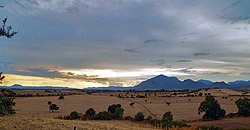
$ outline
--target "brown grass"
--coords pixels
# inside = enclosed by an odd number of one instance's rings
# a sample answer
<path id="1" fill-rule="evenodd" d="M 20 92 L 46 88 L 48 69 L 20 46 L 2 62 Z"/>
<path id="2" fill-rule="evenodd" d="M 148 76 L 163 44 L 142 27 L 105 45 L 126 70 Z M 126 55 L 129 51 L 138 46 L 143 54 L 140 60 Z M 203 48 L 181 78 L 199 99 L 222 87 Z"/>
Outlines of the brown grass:
<path id="1" fill-rule="evenodd" d="M 160 97 L 158 96 L 171 95 L 168 92 L 152 94 L 146 98 L 128 98 L 122 99 L 109 95 L 116 95 L 120 94 L 125 96 L 126 95 L 130 97 L 130 95 L 145 95 L 145 92 L 131 92 L 128 94 L 125 92 L 101 92 L 99 93 L 95 93 L 91 95 L 84 94 L 82 95 L 77 95 L 65 96 L 65 99 L 59 101 L 57 96 L 41 97 L 20 97 L 16 98 L 16 104 L 15 108 L 17 111 L 17 116 L 13 117 L 13 119 L 19 119 L 22 115 L 25 121 L 32 120 L 31 116 L 38 117 L 33 120 L 38 120 L 43 119 L 45 123 L 47 119 L 61 115 L 68 115 L 70 112 L 75 111 L 82 113 L 84 113 L 88 108 L 92 107 L 98 112 L 107 110 L 108 106 L 112 104 L 121 104 L 124 109 L 124 116 L 130 116 L 134 117 L 137 112 L 143 112 L 146 116 L 150 115 L 154 118 L 161 119 L 162 115 L 167 111 L 171 111 L 174 116 L 174 120 L 182 121 L 183 120 L 194 120 L 201 119 L 203 115 L 199 115 L 197 110 L 200 104 L 205 98 L 204 96 L 200 97 Z M 238 111 L 234 102 L 238 99 L 244 97 L 240 96 L 228 96 L 231 95 L 241 95 L 241 92 L 225 89 L 211 89 L 206 91 L 204 90 L 200 92 L 205 93 L 210 93 L 215 96 L 221 105 L 222 108 L 226 110 L 227 113 L 234 113 Z M 226 126 L 234 126 L 238 128 L 250 128 L 250 118 L 235 118 L 209 122 L 195 122 L 191 124 L 198 125 L 217 125 L 224 128 L 229 128 Z M 86 123 L 90 122 L 94 124 L 97 123 L 107 123 L 107 127 L 110 128 L 114 125 L 119 124 L 120 128 L 125 127 L 121 124 L 128 123 L 123 121 L 111 121 L 116 123 L 114 124 L 108 121 L 83 121 Z M 51 101 L 59 106 L 60 110 L 54 113 L 50 112 L 48 108 L 47 101 Z M 135 105 L 133 107 L 129 106 L 130 102 L 135 102 Z M 172 103 L 168 106 L 164 101 Z M 70 128 L 73 126 L 66 126 L 62 128 Z M 53 122 L 54 119 L 48 119 L 48 123 L 49 121 Z M 10 128 L 14 126 L 14 124 L 10 124 Z M 77 121 L 65 121 L 68 122 L 79 122 Z M 12 120 L 12 116 L 7 119 Z M 226 95 L 227 99 L 223 99 Z M 7 121 L 5 124 L 9 122 Z"/>
<path id="2" fill-rule="evenodd" d="M 67 120 L 63 120 L 40 117 L 24 116 L 16 115 L 18 116 L 0 117 L 0 129 L 3 130 L 71 130 L 75 127 L 79 130 L 147 130 L 154 129 L 150 126 L 146 126 L 145 124 L 141 124 L 135 123 L 128 121 L 87 121 Z"/>

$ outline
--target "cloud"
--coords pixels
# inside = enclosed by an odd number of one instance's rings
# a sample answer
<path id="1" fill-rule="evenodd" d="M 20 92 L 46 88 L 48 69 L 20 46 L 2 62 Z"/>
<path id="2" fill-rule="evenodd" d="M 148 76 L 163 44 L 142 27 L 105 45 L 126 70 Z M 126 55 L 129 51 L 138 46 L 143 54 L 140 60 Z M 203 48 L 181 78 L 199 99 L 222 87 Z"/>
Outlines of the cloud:
<path id="1" fill-rule="evenodd" d="M 151 62 L 155 64 L 160 66 L 164 66 L 166 63 L 165 59 L 159 59 L 155 60 L 151 60 Z"/>
<path id="2" fill-rule="evenodd" d="M 178 60 L 175 62 L 185 62 L 183 63 L 188 62 L 192 62 L 192 60 L 188 60 L 182 59 L 183 60 Z"/>
<path id="3" fill-rule="evenodd" d="M 246 76 L 250 76 L 250 72 L 244 72 L 240 73 L 240 75 Z"/>
<path id="4" fill-rule="evenodd" d="M 210 53 L 204 52 L 197 52 L 192 54 L 195 56 L 203 56 L 210 55 Z"/>
<path id="5" fill-rule="evenodd" d="M 132 48 L 127 48 L 129 49 L 124 49 L 125 52 L 132 53 L 139 53 L 141 51 L 136 50 L 138 49 Z"/>
<path id="6" fill-rule="evenodd" d="M 157 39 L 153 38 L 155 39 L 148 39 L 143 42 L 146 43 L 154 43 L 161 42 L 163 40 Z"/>
<path id="7" fill-rule="evenodd" d="M 245 68 L 230 73 L 236 78 L 239 73 L 246 72 L 250 72 L 249 53 L 250 45 L 249 32 L 250 24 L 249 11 L 250 1 L 223 0 L 219 2 L 215 0 L 203 1 L 192 0 L 188 1 L 182 0 L 178 1 L 158 0 L 160 1 L 144 0 L 40 0 L 6 0 L 2 2 L 7 8 L 1 9 L 0 16 L 9 16 L 9 24 L 21 32 L 12 39 L 0 39 L 1 46 L 0 50 L 1 54 L 0 61 L 9 61 L 15 63 L 10 65 L 0 65 L 1 69 L 6 72 L 14 74 L 45 76 L 49 77 L 58 76 L 75 78 L 79 77 L 90 80 L 95 78 L 80 76 L 76 77 L 75 73 L 61 74 L 61 70 L 102 69 L 129 71 L 136 69 L 155 68 L 155 67 L 164 68 L 169 65 L 174 69 L 178 69 L 182 68 L 184 72 L 188 72 L 197 68 L 211 69 L 218 68 L 218 73 L 226 67 L 231 66 Z M 197 71 L 195 73 L 206 78 L 208 71 Z M 213 79 L 223 78 L 223 74 L 207 77 Z M 183 69 L 193 65 L 194 69 Z M 23 72 L 14 68 L 23 68 Z M 225 74 L 225 78 L 234 78 Z M 241 77 L 246 79 L 250 77 L 242 75 Z M 137 54 L 136 56 L 128 55 L 128 53 Z M 108 81 L 110 79 L 96 79 Z M 90 76 L 93 74 L 89 73 L 86 75 Z M 57 65 L 59 68 L 52 68 Z M 182 72 L 177 72 L 173 74 L 178 74 Z"/>
<path id="8" fill-rule="evenodd" d="M 241 4 L 242 1 L 240 0 L 238 0 L 232 3 L 227 7 L 222 10 L 224 11 L 229 10 L 230 9 L 240 4 Z"/>
<path id="9" fill-rule="evenodd" d="M 197 71 L 193 70 L 192 71 L 193 67 L 189 67 L 187 68 L 186 68 L 178 70 L 179 72 L 188 73 L 192 73 Z"/>

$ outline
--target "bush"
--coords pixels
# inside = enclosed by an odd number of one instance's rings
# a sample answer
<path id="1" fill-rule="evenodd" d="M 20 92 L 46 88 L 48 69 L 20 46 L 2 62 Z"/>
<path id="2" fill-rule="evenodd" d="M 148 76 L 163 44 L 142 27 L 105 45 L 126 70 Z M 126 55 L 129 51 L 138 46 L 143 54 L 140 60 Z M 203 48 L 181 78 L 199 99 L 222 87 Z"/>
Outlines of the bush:
<path id="1" fill-rule="evenodd" d="M 142 112 L 138 112 L 135 116 L 135 120 L 138 121 L 143 121 L 144 119 L 144 114 Z"/>
<path id="2" fill-rule="evenodd" d="M 108 107 L 108 112 L 112 112 L 110 113 L 114 114 L 117 107 L 121 108 L 121 105 L 119 104 L 113 104 Z"/>
<path id="3" fill-rule="evenodd" d="M 172 125 L 174 125 L 175 127 L 179 126 L 177 127 L 189 127 L 191 126 L 187 124 L 182 122 L 173 122 Z"/>
<path id="4" fill-rule="evenodd" d="M 118 107 L 115 109 L 115 113 L 113 115 L 114 118 L 117 119 L 122 119 L 124 111 L 124 109 L 120 107 Z"/>
<path id="5" fill-rule="evenodd" d="M 110 112 L 104 111 L 103 112 L 99 112 L 95 117 L 96 120 L 111 120 L 113 116 L 114 115 Z"/>
<path id="6" fill-rule="evenodd" d="M 163 115 L 162 120 L 166 120 L 167 122 L 171 122 L 173 120 L 173 116 L 171 112 L 169 111 L 167 112 Z"/>
<path id="7" fill-rule="evenodd" d="M 55 104 L 51 104 L 49 107 L 49 108 L 53 113 L 55 110 L 59 110 L 59 107 Z"/>
<path id="8" fill-rule="evenodd" d="M 237 105 L 238 111 L 239 116 L 250 116 L 250 99 L 245 98 L 243 99 L 239 99 L 234 103 Z"/>
<path id="9" fill-rule="evenodd" d="M 126 120 L 130 120 L 134 119 L 130 116 L 127 116 L 123 118 Z"/>
<path id="10" fill-rule="evenodd" d="M 222 128 L 213 126 L 200 126 L 196 129 L 199 130 L 224 130 Z"/>
<path id="11" fill-rule="evenodd" d="M 48 101 L 47 104 L 50 105 L 52 104 L 52 101 Z"/>
<path id="12" fill-rule="evenodd" d="M 69 116 L 71 120 L 72 118 L 73 120 L 76 119 L 80 119 L 80 114 L 78 112 L 74 111 L 72 112 L 71 112 Z"/>
<path id="13" fill-rule="evenodd" d="M 133 102 L 132 102 L 129 104 L 132 108 L 135 103 Z"/>
<path id="14" fill-rule="evenodd" d="M 85 115 L 85 116 L 90 117 L 94 117 L 96 114 L 95 110 L 92 108 L 90 108 L 86 110 Z"/>
<path id="15" fill-rule="evenodd" d="M 65 98 L 62 93 L 58 98 L 60 100 L 64 99 Z"/>

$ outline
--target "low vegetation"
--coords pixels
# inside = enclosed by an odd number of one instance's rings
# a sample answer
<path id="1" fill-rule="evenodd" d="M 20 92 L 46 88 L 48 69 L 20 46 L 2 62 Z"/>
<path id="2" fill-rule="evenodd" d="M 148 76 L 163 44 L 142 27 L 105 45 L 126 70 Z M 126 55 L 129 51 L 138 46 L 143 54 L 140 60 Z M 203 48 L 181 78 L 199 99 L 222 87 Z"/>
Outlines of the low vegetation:
<path id="1" fill-rule="evenodd" d="M 0 98 L 0 116 L 11 115 L 15 114 L 15 109 L 14 111 L 13 106 L 15 106 L 15 102 L 14 101 L 16 93 L 12 91 L 9 89 L 1 89 Z M 0 73 L 0 83 L 2 83 L 2 80 L 6 77 L 1 74 L 3 73 Z"/>
<path id="2" fill-rule="evenodd" d="M 59 108 L 56 104 L 52 104 L 49 106 L 49 110 L 51 110 L 51 112 L 54 112 L 55 110 L 59 110 Z"/>
<path id="3" fill-rule="evenodd" d="M 245 98 L 243 99 L 239 99 L 234 103 L 236 104 L 238 109 L 238 113 L 236 113 L 240 116 L 250 116 L 250 99 Z"/>

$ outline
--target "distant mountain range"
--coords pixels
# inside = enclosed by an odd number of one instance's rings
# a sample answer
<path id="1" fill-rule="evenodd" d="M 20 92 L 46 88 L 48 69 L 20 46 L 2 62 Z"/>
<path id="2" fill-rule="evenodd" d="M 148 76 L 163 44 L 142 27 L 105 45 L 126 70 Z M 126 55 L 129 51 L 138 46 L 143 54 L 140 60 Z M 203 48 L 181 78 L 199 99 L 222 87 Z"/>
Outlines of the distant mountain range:
<path id="1" fill-rule="evenodd" d="M 159 75 L 157 76 L 142 82 L 134 87 L 134 89 L 139 90 L 158 90 L 162 89 L 167 90 L 173 90 L 188 89 L 192 89 L 211 88 L 221 88 L 240 89 L 245 89 L 250 88 L 250 81 L 237 81 L 225 83 L 226 82 L 214 82 L 207 80 L 203 80 L 194 81 L 190 79 L 187 79 L 183 81 L 180 81 L 178 78 L 174 77 L 170 77 L 163 75 Z"/>
<path id="2" fill-rule="evenodd" d="M 0 86 L 0 90 L 1 88 L 16 89 L 23 89 L 38 90 L 71 90 L 75 88 L 62 87 L 50 86 L 23 86 L 19 84 L 15 84 L 11 86 Z"/>
<path id="3" fill-rule="evenodd" d="M 133 90 L 175 90 L 192 89 L 211 88 L 220 88 L 239 89 L 250 89 L 250 81 L 246 81 L 240 80 L 235 81 L 226 83 L 222 81 L 223 82 L 214 82 L 207 80 L 202 79 L 197 81 L 192 80 L 190 79 L 186 79 L 182 81 L 180 80 L 176 77 L 170 77 L 163 75 L 159 75 L 144 81 L 133 87 L 110 86 L 108 87 L 93 87 L 83 89 L 85 90 L 106 90 L 111 91 L 116 90 L 114 91 Z M 44 90 L 48 89 L 53 90 L 71 90 L 76 88 L 61 87 L 49 86 L 24 86 L 17 84 L 14 85 L 10 86 L 0 86 L 0 90 L 1 88 L 20 89 L 29 89 Z"/>
<path id="4" fill-rule="evenodd" d="M 239 89 L 250 89 L 250 81 L 243 81 L 237 80 L 239 81 L 230 82 L 226 83 L 222 81 L 223 82 L 214 82 L 207 80 L 202 79 L 197 81 L 194 81 L 190 79 L 186 79 L 182 81 L 180 80 L 176 77 L 170 77 L 163 75 L 159 75 L 144 81 L 137 85 L 133 87 L 123 87 L 119 86 L 101 87 L 92 87 L 84 89 L 86 90 L 117 90 L 115 91 L 122 90 L 131 90 L 129 89 L 136 90 L 175 90 L 192 89 L 211 88 L 220 88 Z"/>

